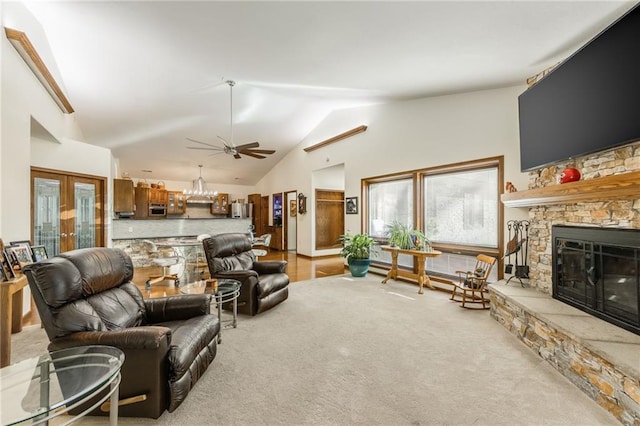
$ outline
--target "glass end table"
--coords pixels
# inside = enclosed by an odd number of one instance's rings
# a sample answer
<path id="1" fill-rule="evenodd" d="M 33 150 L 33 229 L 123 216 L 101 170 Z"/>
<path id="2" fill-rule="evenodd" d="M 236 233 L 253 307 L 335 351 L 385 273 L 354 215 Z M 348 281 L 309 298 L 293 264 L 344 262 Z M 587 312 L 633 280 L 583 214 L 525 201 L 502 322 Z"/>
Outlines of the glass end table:
<path id="1" fill-rule="evenodd" d="M 239 281 L 231 279 L 218 279 L 217 291 L 212 287 L 207 285 L 205 280 L 200 281 L 188 284 L 179 288 L 182 294 L 208 294 L 212 296 L 212 301 L 216 302 L 218 316 L 221 326 L 218 336 L 218 343 L 222 342 L 221 336 L 222 330 L 225 326 L 222 319 L 222 306 L 224 303 L 233 302 L 233 313 L 232 320 L 225 325 L 237 328 L 237 300 L 239 296 L 241 284 Z"/>
<path id="2" fill-rule="evenodd" d="M 69 413 L 73 416 L 66 424 L 71 423 L 92 411 L 110 398 L 110 402 L 103 405 L 110 414 L 110 425 L 117 425 L 120 376 L 120 370 L 125 358 L 123 352 L 115 347 L 94 345 L 77 347 L 57 351 L 34 357 L 0 369 L 0 425 L 12 425 L 24 423 L 35 424 L 48 424 L 50 420 L 60 415 Z M 92 405 L 79 413 L 73 411 L 108 388 L 107 392 Z"/>

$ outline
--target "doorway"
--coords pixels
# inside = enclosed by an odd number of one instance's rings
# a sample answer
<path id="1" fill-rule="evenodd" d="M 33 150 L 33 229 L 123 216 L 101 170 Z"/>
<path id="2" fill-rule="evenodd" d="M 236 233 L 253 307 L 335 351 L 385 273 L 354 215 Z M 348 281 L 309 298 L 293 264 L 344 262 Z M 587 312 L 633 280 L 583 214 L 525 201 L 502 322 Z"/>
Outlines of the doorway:
<path id="1" fill-rule="evenodd" d="M 103 247 L 105 239 L 104 232 L 104 206 L 106 178 L 94 176 L 75 174 L 59 171 L 31 167 L 31 239 L 34 245 L 44 245 L 50 257 L 74 249 L 92 247 Z"/>
<path id="2" fill-rule="evenodd" d="M 284 250 L 289 251 L 297 251 L 297 191 L 290 191 L 285 193 L 284 212 L 284 226 L 283 230 L 284 236 Z"/>

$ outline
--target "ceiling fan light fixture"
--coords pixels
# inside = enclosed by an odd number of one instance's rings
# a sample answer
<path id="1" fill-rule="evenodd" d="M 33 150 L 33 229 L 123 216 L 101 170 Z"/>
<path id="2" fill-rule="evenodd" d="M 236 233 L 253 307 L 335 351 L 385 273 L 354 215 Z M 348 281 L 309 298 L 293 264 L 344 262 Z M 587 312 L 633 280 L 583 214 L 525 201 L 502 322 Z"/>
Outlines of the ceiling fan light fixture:
<path id="1" fill-rule="evenodd" d="M 193 185 L 191 189 L 184 189 L 183 194 L 187 195 L 187 203 L 193 203 L 208 204 L 212 203 L 211 197 L 217 195 L 217 191 L 209 191 L 205 182 L 202 176 L 202 165 L 199 165 L 200 171 L 200 175 L 197 179 L 193 180 Z"/>

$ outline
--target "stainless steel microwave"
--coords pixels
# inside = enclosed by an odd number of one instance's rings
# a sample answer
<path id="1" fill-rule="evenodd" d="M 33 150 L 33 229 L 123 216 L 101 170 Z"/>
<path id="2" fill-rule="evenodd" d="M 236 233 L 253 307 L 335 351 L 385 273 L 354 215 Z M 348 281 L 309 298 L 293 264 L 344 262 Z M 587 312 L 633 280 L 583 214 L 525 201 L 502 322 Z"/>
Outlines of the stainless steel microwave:
<path id="1" fill-rule="evenodd" d="M 149 204 L 149 215 L 150 217 L 155 216 L 166 216 L 166 204 L 158 203 L 151 203 L 153 204 Z"/>

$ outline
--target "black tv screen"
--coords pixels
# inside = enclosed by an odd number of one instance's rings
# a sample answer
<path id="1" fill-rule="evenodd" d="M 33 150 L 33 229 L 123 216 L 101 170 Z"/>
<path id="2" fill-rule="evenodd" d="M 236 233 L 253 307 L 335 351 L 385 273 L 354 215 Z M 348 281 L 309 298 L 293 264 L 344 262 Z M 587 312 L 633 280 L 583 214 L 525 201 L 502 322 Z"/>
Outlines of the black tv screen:
<path id="1" fill-rule="evenodd" d="M 634 8 L 562 63 L 537 83 L 519 96 L 519 114 L 521 169 L 527 171 L 579 156 L 640 140 L 640 6 Z"/>

